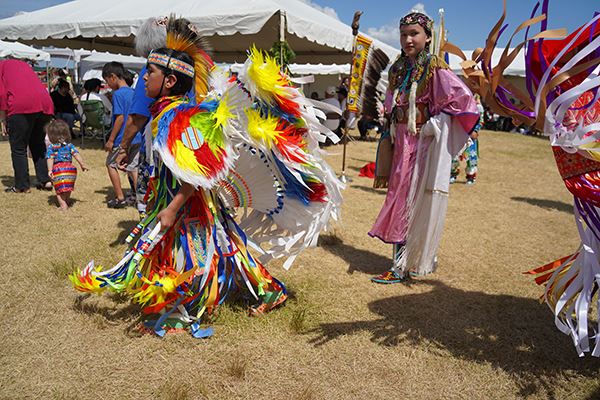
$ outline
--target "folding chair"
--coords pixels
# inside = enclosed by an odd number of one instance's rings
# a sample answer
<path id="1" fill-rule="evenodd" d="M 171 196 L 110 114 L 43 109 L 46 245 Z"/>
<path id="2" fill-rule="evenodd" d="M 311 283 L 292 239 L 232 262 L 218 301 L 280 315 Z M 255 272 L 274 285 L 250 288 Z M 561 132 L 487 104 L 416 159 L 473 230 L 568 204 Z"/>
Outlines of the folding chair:
<path id="1" fill-rule="evenodd" d="M 105 115 L 106 113 L 102 101 L 98 100 L 85 100 L 80 102 L 85 118 L 85 122 L 82 122 L 82 145 L 88 129 L 91 133 L 90 138 L 97 138 L 100 134 L 104 145 L 105 144 L 107 127 L 104 122 Z"/>

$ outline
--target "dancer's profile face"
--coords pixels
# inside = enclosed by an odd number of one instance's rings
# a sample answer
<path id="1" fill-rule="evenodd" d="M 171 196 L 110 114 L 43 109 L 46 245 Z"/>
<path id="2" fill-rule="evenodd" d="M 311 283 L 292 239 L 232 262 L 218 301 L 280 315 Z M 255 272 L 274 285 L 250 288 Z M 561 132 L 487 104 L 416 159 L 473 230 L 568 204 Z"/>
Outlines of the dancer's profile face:
<path id="1" fill-rule="evenodd" d="M 172 75 L 165 76 L 165 74 L 162 69 L 153 64 L 148 64 L 146 73 L 144 76 L 146 95 L 151 98 L 156 98 L 160 96 L 165 96 L 169 95 L 172 80 L 174 76 Z"/>
<path id="2" fill-rule="evenodd" d="M 410 25 L 404 25 L 400 27 L 400 41 L 402 49 L 407 56 L 412 59 L 416 58 L 420 52 L 424 50 L 426 45 L 431 39 L 427 35 L 423 27 L 418 24 L 412 24 Z"/>

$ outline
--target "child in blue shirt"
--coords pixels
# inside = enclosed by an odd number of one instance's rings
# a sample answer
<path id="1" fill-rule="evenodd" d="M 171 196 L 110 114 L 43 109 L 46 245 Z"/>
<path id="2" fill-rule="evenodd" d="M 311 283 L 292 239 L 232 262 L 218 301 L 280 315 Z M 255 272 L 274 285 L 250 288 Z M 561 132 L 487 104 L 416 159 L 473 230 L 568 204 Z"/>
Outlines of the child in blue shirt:
<path id="1" fill-rule="evenodd" d="M 127 73 L 123 65 L 117 62 L 111 62 L 104 65 L 102 73 L 104 79 L 109 87 L 113 90 L 112 99 L 113 110 L 112 119 L 112 128 L 104 149 L 109 153 L 106 159 L 106 164 L 108 172 L 115 194 L 115 198 L 107 203 L 110 208 L 124 208 L 127 204 L 122 187 L 117 163 L 116 159 L 119 154 L 122 139 L 126 121 L 129 115 L 134 95 L 134 90 L 128 86 L 126 81 Z M 142 139 L 139 131 L 127 149 L 128 164 L 126 170 L 131 184 L 132 192 L 135 192 L 135 188 L 137 184 L 137 171 L 140 147 Z"/>

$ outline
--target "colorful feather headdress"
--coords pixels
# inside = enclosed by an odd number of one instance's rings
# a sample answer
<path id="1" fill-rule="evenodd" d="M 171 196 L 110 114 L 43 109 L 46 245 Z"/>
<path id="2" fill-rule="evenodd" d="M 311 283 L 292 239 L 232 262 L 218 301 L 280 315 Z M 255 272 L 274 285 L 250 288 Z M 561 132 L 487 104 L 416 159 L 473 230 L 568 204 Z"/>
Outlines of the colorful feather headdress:
<path id="1" fill-rule="evenodd" d="M 148 62 L 176 71 L 190 77 L 194 78 L 194 88 L 196 100 L 199 104 L 208 92 L 208 75 L 213 66 L 213 62 L 208 54 L 209 47 L 205 39 L 199 35 L 196 27 L 186 20 L 182 18 L 176 18 L 172 14 L 167 21 L 167 28 L 166 47 L 176 51 L 184 52 L 190 56 L 193 60 L 193 65 L 178 59 L 171 55 L 161 53 L 157 51 L 152 51 L 148 58 Z"/>

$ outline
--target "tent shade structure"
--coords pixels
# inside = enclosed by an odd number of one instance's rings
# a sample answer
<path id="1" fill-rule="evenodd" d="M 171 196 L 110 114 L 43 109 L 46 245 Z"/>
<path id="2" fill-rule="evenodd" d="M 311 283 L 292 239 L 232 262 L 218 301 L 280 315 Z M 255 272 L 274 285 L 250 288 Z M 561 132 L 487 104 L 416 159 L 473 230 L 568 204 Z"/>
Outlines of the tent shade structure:
<path id="1" fill-rule="evenodd" d="M 350 75 L 350 64 L 303 64 L 293 63 L 288 65 L 289 71 L 295 75 Z M 227 68 L 234 72 L 240 73 L 245 66 L 239 62 L 234 64 L 221 64 L 222 68 Z"/>
<path id="2" fill-rule="evenodd" d="M 46 52 L 23 44 L 18 42 L 12 42 L 4 41 L 0 40 L 0 58 L 12 58 L 25 59 L 37 61 L 49 62 L 51 58 L 50 54 Z"/>
<path id="3" fill-rule="evenodd" d="M 104 52 L 97 52 L 93 51 L 90 55 L 81 59 L 79 66 L 80 70 L 80 74 L 84 75 L 87 71 L 95 69 L 100 69 L 107 63 L 115 61 L 123 64 L 125 68 L 139 72 L 143 68 L 146 63 L 146 59 L 142 57 L 138 57 L 130 55 L 115 54 Z"/>
<path id="4" fill-rule="evenodd" d="M 50 54 L 51 57 L 56 58 L 63 58 L 74 61 L 77 64 L 81 59 L 83 57 L 90 55 L 92 52 L 88 50 L 82 49 L 61 48 L 53 47 L 42 47 L 42 50 Z"/>
<path id="5" fill-rule="evenodd" d="M 76 0 L 70 2 L 0 20 L 0 38 L 18 39 L 32 44 L 91 49 L 127 54 L 133 54 L 133 38 L 139 26 L 148 18 L 173 14 L 187 18 L 198 27 L 201 34 L 207 37 L 214 50 L 213 57 L 218 62 L 244 62 L 248 48 L 255 43 L 258 48 L 269 49 L 280 37 L 280 28 L 284 28 L 287 42 L 297 55 L 293 62 L 306 63 L 344 64 L 349 62 L 353 39 L 351 27 L 299 0 L 225 0 L 215 1 L 175 0 L 166 2 L 161 0 Z M 399 55 L 399 50 L 376 40 L 375 45 L 383 50 L 392 59 Z"/>

